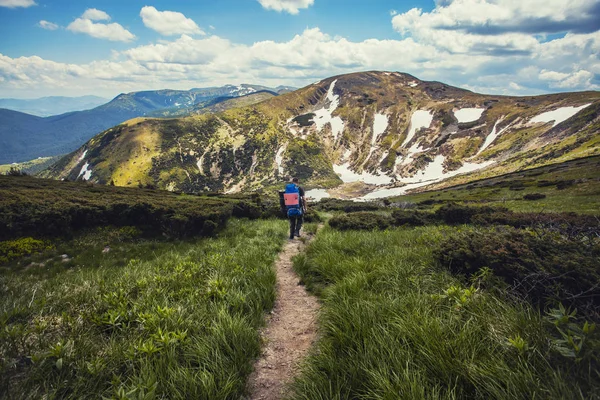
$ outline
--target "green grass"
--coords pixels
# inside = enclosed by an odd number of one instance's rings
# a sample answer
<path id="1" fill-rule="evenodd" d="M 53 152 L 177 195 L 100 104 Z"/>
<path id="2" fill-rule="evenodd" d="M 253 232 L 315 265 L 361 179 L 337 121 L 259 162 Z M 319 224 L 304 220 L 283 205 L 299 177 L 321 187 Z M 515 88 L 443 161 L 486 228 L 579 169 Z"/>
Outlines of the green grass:
<path id="1" fill-rule="evenodd" d="M 52 258 L 45 266 L 4 268 L 0 273 L 0 399 L 43 398 L 194 399 L 237 399 L 244 393 L 245 379 L 251 370 L 251 361 L 259 355 L 260 343 L 258 328 L 262 323 L 264 311 L 272 307 L 275 296 L 275 276 L 273 262 L 285 239 L 287 225 L 285 221 L 267 220 L 258 221 L 230 220 L 226 229 L 215 238 L 173 242 L 138 240 L 126 241 L 105 232 L 90 233 L 68 243 L 58 244 L 55 256 L 67 250 L 72 260 L 63 264 L 59 257 Z M 102 250 L 108 242 L 112 251 L 103 255 Z M 37 258 L 53 256 L 47 252 Z"/>
<path id="2" fill-rule="evenodd" d="M 436 266 L 431 253 L 442 239 L 463 228 L 437 227 L 430 226 L 416 229 L 399 229 L 376 232 L 339 232 L 326 227 L 311 244 L 306 253 L 295 258 L 295 267 L 308 288 L 320 296 L 323 304 L 320 319 L 320 340 L 294 384 L 293 399 L 581 399 L 598 398 L 600 391 L 598 376 L 589 360 L 577 363 L 558 354 L 550 345 L 559 339 L 557 330 L 541 313 L 525 303 L 479 287 L 477 282 L 471 287 Z"/>
<path id="3" fill-rule="evenodd" d="M 412 202 L 416 203 L 424 201 L 455 202 L 503 206 L 515 211 L 532 212 L 549 211 L 562 212 L 574 212 L 588 214 L 600 214 L 600 157 L 596 156 L 528 170 L 478 181 L 445 189 L 414 194 L 393 198 L 393 202 Z M 533 193 L 540 193 L 546 195 L 545 199 L 534 201 L 524 200 L 522 196 Z M 562 189 L 558 189 L 556 184 L 561 182 L 571 184 Z"/>

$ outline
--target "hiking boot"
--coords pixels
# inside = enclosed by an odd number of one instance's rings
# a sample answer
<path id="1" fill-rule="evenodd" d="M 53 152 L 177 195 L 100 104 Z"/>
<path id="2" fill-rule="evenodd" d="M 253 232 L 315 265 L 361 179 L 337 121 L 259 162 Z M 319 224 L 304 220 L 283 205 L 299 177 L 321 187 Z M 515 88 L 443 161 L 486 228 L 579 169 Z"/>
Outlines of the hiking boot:
<path id="1" fill-rule="evenodd" d="M 301 238 L 301 236 L 300 232 L 296 232 L 295 235 L 295 236 L 299 238 L 300 236 Z"/>

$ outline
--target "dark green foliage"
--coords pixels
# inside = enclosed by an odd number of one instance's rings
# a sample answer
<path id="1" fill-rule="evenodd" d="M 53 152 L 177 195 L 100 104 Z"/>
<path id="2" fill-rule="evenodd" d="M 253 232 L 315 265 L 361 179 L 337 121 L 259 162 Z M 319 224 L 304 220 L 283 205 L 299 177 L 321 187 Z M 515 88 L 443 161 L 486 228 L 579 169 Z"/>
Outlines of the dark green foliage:
<path id="1" fill-rule="evenodd" d="M 315 211 L 311 209 L 308 209 L 306 213 L 304 215 L 304 222 L 310 223 L 315 222 L 321 222 L 323 221 L 320 215 Z"/>
<path id="2" fill-rule="evenodd" d="M 52 237 L 66 237 L 81 229 L 108 225 L 137 227 L 149 235 L 165 234 L 170 237 L 183 237 L 195 235 L 209 235 L 221 228 L 233 212 L 238 217 L 258 218 L 264 216 L 272 216 L 266 210 L 269 204 L 259 205 L 247 196 L 237 198 L 179 195 L 163 191 L 94 185 L 80 182 L 75 183 L 36 179 L 28 177 L 10 177 L 0 176 L 0 241 L 25 236 Z"/>
<path id="3" fill-rule="evenodd" d="M 422 226 L 430 224 L 435 223 L 435 217 L 433 214 L 424 212 L 401 210 L 394 210 L 392 214 L 393 224 L 395 226 L 401 226 L 405 225 L 412 226 Z"/>
<path id="4" fill-rule="evenodd" d="M 382 207 L 376 203 L 360 202 L 356 202 L 349 200 L 344 200 L 333 198 L 325 198 L 320 200 L 320 202 L 315 205 L 315 208 L 320 211 L 343 211 L 347 213 L 357 212 L 362 211 L 376 211 L 382 209 Z"/>
<path id="5" fill-rule="evenodd" d="M 435 213 L 435 217 L 440 221 L 451 225 L 460 224 L 467 224 L 472 222 L 472 218 L 476 215 L 487 214 L 494 212 L 503 212 L 507 209 L 498 207 L 470 207 L 454 204 L 447 204 L 438 209 Z"/>
<path id="6" fill-rule="evenodd" d="M 543 199 L 547 197 L 545 194 L 537 193 L 531 193 L 523 196 L 523 199 L 526 200 L 538 200 Z"/>
<path id="7" fill-rule="evenodd" d="M 370 212 L 357 212 L 349 214 L 336 216 L 329 220 L 329 225 L 333 228 L 344 231 L 345 230 L 363 230 L 386 229 L 391 225 L 391 220 L 389 216 Z"/>
<path id="8" fill-rule="evenodd" d="M 472 276 L 485 267 L 491 268 L 494 274 L 507 282 L 515 292 L 527 298 L 535 304 L 543 305 L 549 302 L 561 301 L 586 312 L 598 320 L 600 305 L 600 273 L 597 268 L 600 257 L 600 246 L 597 242 L 586 246 L 578 240 L 571 240 L 558 236 L 546 235 L 542 237 L 533 233 L 506 227 L 499 227 L 491 229 L 479 228 L 462 231 L 444 240 L 435 254 L 438 261 L 453 272 Z"/>

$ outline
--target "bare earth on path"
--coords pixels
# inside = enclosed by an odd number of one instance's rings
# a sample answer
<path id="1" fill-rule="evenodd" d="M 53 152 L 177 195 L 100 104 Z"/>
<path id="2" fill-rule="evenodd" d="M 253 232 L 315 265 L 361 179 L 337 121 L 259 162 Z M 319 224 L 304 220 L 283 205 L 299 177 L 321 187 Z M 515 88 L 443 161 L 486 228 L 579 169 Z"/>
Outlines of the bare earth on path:
<path id="1" fill-rule="evenodd" d="M 262 354 L 255 364 L 254 371 L 249 377 L 248 388 L 251 400 L 273 400 L 283 398 L 288 385 L 297 371 L 300 361 L 305 357 L 316 338 L 317 330 L 316 319 L 319 305 L 315 297 L 308 294 L 303 285 L 299 285 L 299 278 L 293 270 L 292 257 L 299 253 L 305 246 L 300 240 L 290 240 L 284 247 L 276 263 L 277 281 L 277 298 L 272 312 L 267 321 L 267 325 L 262 332 L 262 336 L 265 343 Z"/>

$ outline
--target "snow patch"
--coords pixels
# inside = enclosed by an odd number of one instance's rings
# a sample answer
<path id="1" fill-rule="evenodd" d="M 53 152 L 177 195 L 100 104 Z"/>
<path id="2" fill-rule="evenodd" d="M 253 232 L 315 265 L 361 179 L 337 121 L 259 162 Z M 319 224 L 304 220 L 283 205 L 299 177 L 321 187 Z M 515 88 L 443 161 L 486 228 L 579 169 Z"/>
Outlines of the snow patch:
<path id="1" fill-rule="evenodd" d="M 330 196 L 328 192 L 324 189 L 313 189 L 305 192 L 305 197 L 308 199 L 315 201 L 319 201 L 324 198 L 329 198 Z"/>
<path id="2" fill-rule="evenodd" d="M 403 147 L 412 140 L 417 130 L 424 128 L 429 128 L 433 120 L 433 113 L 429 111 L 419 110 L 412 115 L 411 120 L 410 129 L 408 134 L 401 147 Z"/>
<path id="3" fill-rule="evenodd" d="M 418 83 L 415 81 L 411 81 L 413 82 L 409 82 L 408 85 L 410 87 L 414 87 L 418 86 Z"/>
<path id="4" fill-rule="evenodd" d="M 315 122 L 317 131 L 321 131 L 328 122 L 331 126 L 332 132 L 336 140 L 342 132 L 344 128 L 344 123 L 340 117 L 333 117 L 332 113 L 338 108 L 340 101 L 339 95 L 334 95 L 333 91 L 337 80 L 334 80 L 329 87 L 326 98 L 330 103 L 327 108 L 323 108 L 314 112 L 315 115 L 312 120 Z"/>
<path id="5" fill-rule="evenodd" d="M 492 131 L 486 138 L 483 145 L 477 153 L 476 156 L 483 152 L 486 149 L 504 132 L 508 129 L 509 129 L 511 125 L 510 124 L 498 132 L 497 131 L 497 125 L 503 120 L 500 120 L 496 122 Z"/>
<path id="6" fill-rule="evenodd" d="M 401 181 L 408 184 L 402 187 L 378 190 L 359 198 L 359 200 L 367 200 L 378 199 L 393 196 L 403 195 L 409 190 L 429 185 L 454 176 L 479 170 L 484 168 L 494 163 L 494 161 L 487 161 L 479 164 L 475 163 L 464 163 L 462 167 L 457 170 L 443 173 L 443 164 L 445 160 L 445 156 L 441 155 L 437 155 L 432 162 L 422 171 L 416 175 L 410 178 Z"/>
<path id="7" fill-rule="evenodd" d="M 287 147 L 283 146 L 277 151 L 275 159 L 278 169 L 279 175 L 283 175 L 284 174 L 284 170 L 282 165 L 283 159 L 283 153 L 285 152 L 286 148 Z"/>
<path id="8" fill-rule="evenodd" d="M 348 161 L 344 164 L 340 165 L 333 165 L 334 172 L 340 176 L 340 178 L 344 183 L 357 182 L 361 181 L 368 184 L 381 185 L 390 184 L 393 178 L 385 175 L 376 175 L 365 172 L 359 174 L 351 170 L 350 170 Z"/>
<path id="9" fill-rule="evenodd" d="M 368 161 L 371 156 L 376 148 L 376 143 L 380 135 L 384 133 L 388 126 L 389 122 L 389 117 L 384 114 L 377 113 L 374 117 L 373 129 L 373 133 L 371 141 L 371 146 L 369 154 L 366 159 Z"/>
<path id="10" fill-rule="evenodd" d="M 580 111 L 586 108 L 592 104 L 590 103 L 579 107 L 562 107 L 555 110 L 543 113 L 535 117 L 530 120 L 531 123 L 536 123 L 541 122 L 546 123 L 554 121 L 553 127 L 561 123 L 575 115 Z"/>
<path id="11" fill-rule="evenodd" d="M 87 148 L 79 158 L 78 157 L 77 163 L 80 163 L 86 156 L 88 151 Z"/>
<path id="12" fill-rule="evenodd" d="M 90 179 L 91 177 L 92 171 L 93 170 L 89 169 L 89 164 L 87 161 L 82 168 L 77 178 L 82 177 L 82 179 L 86 181 Z"/>
<path id="13" fill-rule="evenodd" d="M 485 110 L 484 108 L 466 108 L 464 109 L 460 109 L 454 112 L 454 114 L 457 119 L 459 123 L 466 123 L 475 121 L 479 119 Z"/>

